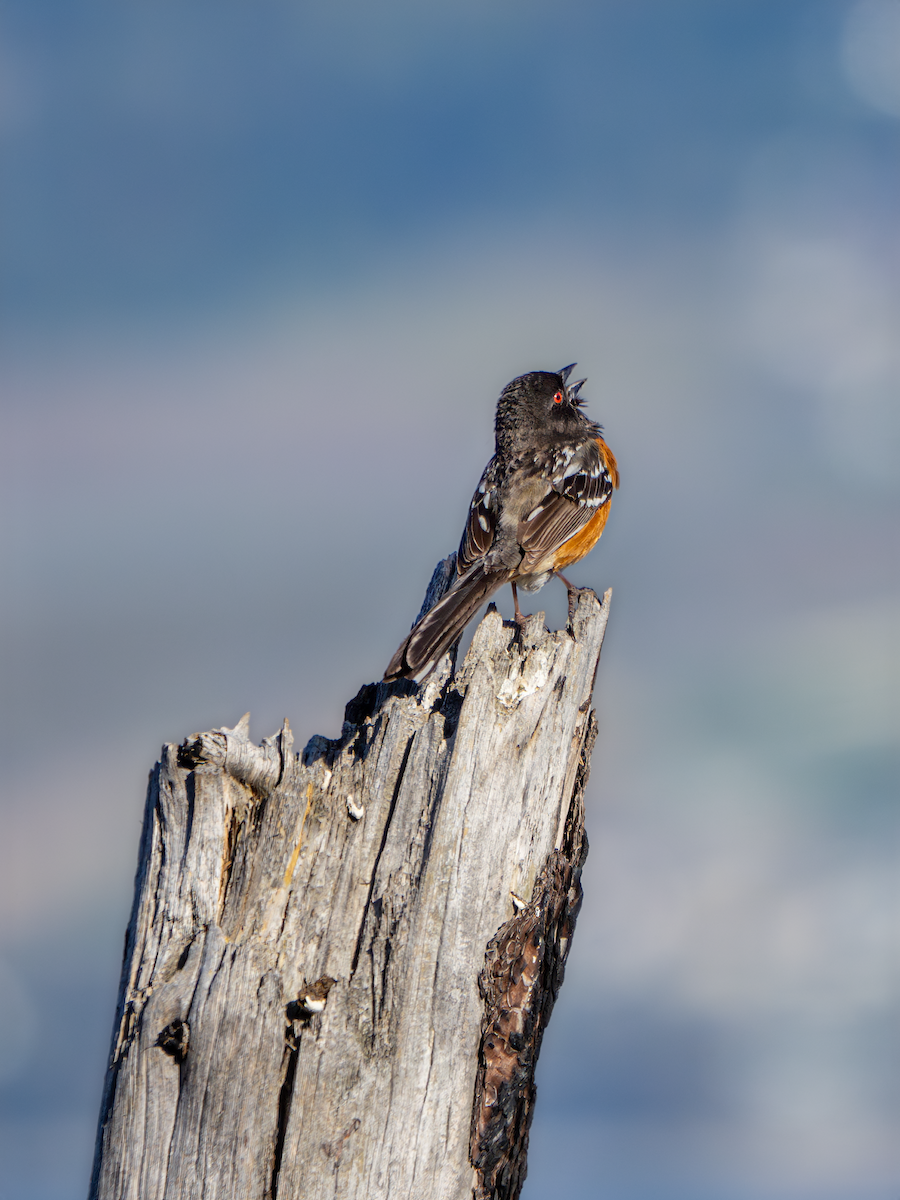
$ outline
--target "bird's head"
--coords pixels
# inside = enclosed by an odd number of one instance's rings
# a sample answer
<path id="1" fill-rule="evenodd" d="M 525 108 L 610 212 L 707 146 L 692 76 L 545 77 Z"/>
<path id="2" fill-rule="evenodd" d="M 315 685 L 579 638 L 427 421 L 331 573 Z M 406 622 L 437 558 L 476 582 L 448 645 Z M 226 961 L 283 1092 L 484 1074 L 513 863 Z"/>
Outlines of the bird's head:
<path id="1" fill-rule="evenodd" d="M 574 363 L 557 372 L 535 371 L 516 378 L 505 387 L 498 401 L 496 420 L 497 451 L 511 453 L 530 440 L 536 432 L 545 432 L 548 436 L 565 435 L 586 424 L 586 419 L 579 411 L 585 401 L 578 396 L 585 379 L 568 384 Z"/>

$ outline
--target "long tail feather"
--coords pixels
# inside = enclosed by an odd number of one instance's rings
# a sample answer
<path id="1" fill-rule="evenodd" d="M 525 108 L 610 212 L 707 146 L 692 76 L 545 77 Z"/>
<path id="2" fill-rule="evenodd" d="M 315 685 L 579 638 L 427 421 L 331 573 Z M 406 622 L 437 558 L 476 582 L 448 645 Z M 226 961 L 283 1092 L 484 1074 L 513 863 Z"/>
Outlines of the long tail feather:
<path id="1" fill-rule="evenodd" d="M 425 615 L 412 630 L 394 655 L 384 675 L 385 681 L 404 677 L 413 678 L 419 683 L 431 671 L 440 658 L 460 635 L 479 607 L 508 580 L 506 572 L 486 571 L 480 562 L 471 568 Z"/>

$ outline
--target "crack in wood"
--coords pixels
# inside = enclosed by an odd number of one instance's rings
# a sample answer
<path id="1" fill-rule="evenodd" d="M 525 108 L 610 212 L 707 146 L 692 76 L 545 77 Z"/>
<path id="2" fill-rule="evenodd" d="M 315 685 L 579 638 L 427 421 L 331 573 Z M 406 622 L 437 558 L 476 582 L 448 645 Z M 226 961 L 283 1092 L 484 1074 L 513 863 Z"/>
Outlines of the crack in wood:
<path id="1" fill-rule="evenodd" d="M 231 881 L 235 858 L 235 854 L 244 814 L 238 812 L 237 808 L 231 806 L 226 819 L 222 863 L 220 875 L 217 920 L 220 925 L 223 921 L 226 907 L 228 887 Z"/>
<path id="2" fill-rule="evenodd" d="M 350 981 L 355 975 L 361 953 L 373 892 L 377 881 L 378 869 L 387 841 L 405 773 L 416 734 L 412 734 L 407 740 L 393 790 L 391 800 L 382 833 L 380 845 L 373 864 L 367 898 L 364 906 L 350 972 Z"/>
<path id="3" fill-rule="evenodd" d="M 277 1200 L 279 1182 L 284 1152 L 285 1141 L 292 1104 L 302 1033 L 295 1033 L 289 1024 L 285 1031 L 286 1052 L 285 1056 L 284 1079 L 279 1095 L 278 1109 L 271 1175 L 269 1189 L 271 1200 Z"/>
<path id="4" fill-rule="evenodd" d="M 193 831 L 196 801 L 196 781 L 193 771 L 186 776 L 184 782 L 186 801 L 186 818 L 181 860 L 181 869 L 184 871 L 188 856 Z M 164 845 L 166 839 L 161 839 Z"/>

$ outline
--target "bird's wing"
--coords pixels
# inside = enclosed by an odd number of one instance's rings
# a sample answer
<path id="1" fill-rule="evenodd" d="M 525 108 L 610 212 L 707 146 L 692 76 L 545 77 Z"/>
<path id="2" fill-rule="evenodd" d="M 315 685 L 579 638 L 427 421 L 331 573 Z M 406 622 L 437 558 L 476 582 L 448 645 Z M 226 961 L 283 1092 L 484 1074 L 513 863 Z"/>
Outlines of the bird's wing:
<path id="1" fill-rule="evenodd" d="M 562 447 L 552 452 L 541 466 L 548 483 L 546 493 L 532 509 L 519 521 L 517 539 L 526 555 L 519 570 L 524 573 L 563 545 L 592 519 L 600 508 L 608 502 L 616 482 L 607 466 L 598 441 L 592 439 L 574 447 Z"/>
<path id="2" fill-rule="evenodd" d="M 457 554 L 457 569 L 460 575 L 485 556 L 492 546 L 497 525 L 500 466 L 495 455 L 487 465 L 470 504 L 465 527 Z"/>

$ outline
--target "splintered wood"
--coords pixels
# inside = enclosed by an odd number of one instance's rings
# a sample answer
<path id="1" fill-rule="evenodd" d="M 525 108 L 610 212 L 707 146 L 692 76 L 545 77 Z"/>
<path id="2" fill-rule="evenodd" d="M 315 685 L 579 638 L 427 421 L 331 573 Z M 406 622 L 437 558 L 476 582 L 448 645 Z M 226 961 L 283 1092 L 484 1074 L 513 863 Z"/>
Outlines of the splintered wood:
<path id="1" fill-rule="evenodd" d="M 166 747 L 150 781 L 91 1191 L 95 1200 L 330 1200 L 515 1199 L 522 1185 L 534 1095 L 533 1074 L 543 1032 L 560 985 L 581 895 L 579 879 L 586 850 L 582 798 L 595 730 L 590 700 L 610 602 L 583 591 L 569 630 L 548 633 L 539 614 L 518 630 L 489 609 L 458 672 L 448 655 L 421 688 L 407 681 L 367 685 L 349 705 L 340 738 L 314 737 L 297 757 L 288 726 L 258 747 L 250 742 L 247 721 Z"/>

